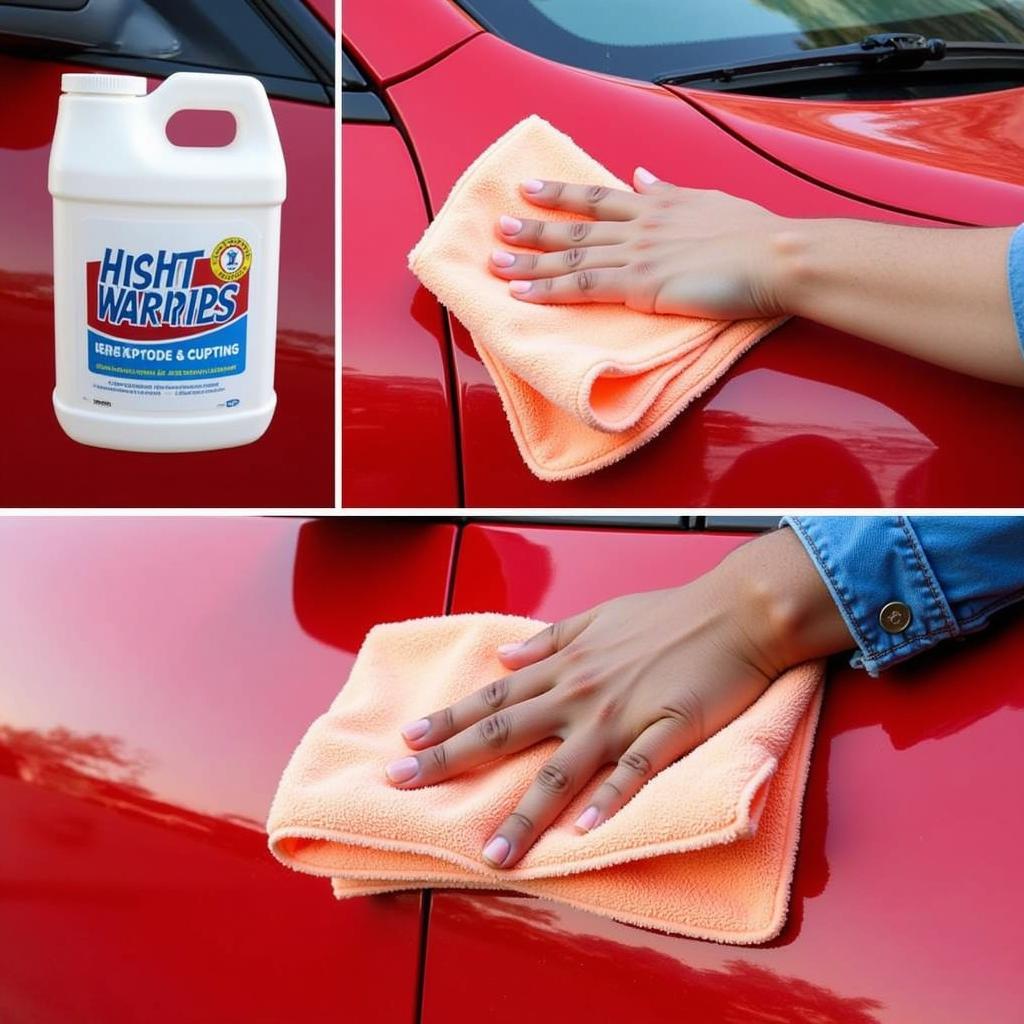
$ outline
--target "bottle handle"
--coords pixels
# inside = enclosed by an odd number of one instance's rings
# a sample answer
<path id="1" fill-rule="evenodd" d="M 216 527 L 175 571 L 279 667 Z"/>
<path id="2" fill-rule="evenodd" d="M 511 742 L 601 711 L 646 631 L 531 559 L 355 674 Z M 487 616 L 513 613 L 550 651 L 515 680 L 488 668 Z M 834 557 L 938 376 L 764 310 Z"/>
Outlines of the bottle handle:
<path id="1" fill-rule="evenodd" d="M 246 75 L 178 72 L 170 76 L 144 99 L 159 127 L 159 132 L 166 140 L 166 125 L 173 115 L 184 110 L 208 110 L 229 112 L 237 123 L 235 138 L 227 146 L 217 147 L 233 153 L 249 150 L 280 150 L 280 143 L 266 91 L 258 79 Z"/>

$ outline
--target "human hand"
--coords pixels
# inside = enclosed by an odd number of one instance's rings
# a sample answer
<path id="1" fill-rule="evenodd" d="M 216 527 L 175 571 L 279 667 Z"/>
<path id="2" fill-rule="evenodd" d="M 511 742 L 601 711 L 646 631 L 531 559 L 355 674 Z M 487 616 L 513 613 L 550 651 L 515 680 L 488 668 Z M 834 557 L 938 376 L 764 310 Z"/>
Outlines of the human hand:
<path id="1" fill-rule="evenodd" d="M 730 722 L 789 666 L 853 645 L 840 614 L 798 539 L 786 528 L 738 548 L 710 572 L 686 586 L 620 597 L 551 626 L 516 648 L 498 651 L 510 674 L 403 729 L 407 744 L 417 753 L 387 765 L 388 779 L 405 789 L 434 784 L 553 736 L 563 741 L 511 813 L 484 843 L 483 855 L 492 867 L 512 868 L 604 764 L 617 764 L 575 824 L 585 832 L 615 814 L 649 779 Z"/>
<path id="2" fill-rule="evenodd" d="M 789 242 L 788 221 L 749 201 L 722 192 L 678 187 L 661 181 L 640 167 L 633 173 L 636 192 L 555 181 L 527 181 L 520 185 L 521 195 L 539 207 L 589 215 L 593 221 L 556 221 L 501 216 L 496 231 L 504 243 L 544 251 L 517 253 L 495 248 L 489 261 L 490 271 L 510 282 L 510 292 L 520 300 L 541 303 L 617 302 L 639 311 L 727 319 L 784 315 L 783 287 L 776 270 Z"/>

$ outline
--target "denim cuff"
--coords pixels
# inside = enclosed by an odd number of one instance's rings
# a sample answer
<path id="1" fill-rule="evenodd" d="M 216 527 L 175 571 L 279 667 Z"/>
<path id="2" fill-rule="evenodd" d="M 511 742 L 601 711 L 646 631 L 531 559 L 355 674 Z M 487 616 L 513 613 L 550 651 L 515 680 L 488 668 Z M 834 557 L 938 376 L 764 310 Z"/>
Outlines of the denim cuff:
<path id="1" fill-rule="evenodd" d="M 1024 224 L 1020 224 L 1012 235 L 1008 246 L 1007 265 L 1010 301 L 1022 354 L 1024 356 Z"/>
<path id="2" fill-rule="evenodd" d="M 780 525 L 791 527 L 802 542 L 837 605 L 858 647 L 850 662 L 853 667 L 862 667 L 872 675 L 960 633 L 961 629 L 908 517 L 820 517 L 784 516 Z M 882 609 L 891 609 L 897 601 L 896 625 L 909 614 L 909 622 L 896 632 L 882 626 Z"/>

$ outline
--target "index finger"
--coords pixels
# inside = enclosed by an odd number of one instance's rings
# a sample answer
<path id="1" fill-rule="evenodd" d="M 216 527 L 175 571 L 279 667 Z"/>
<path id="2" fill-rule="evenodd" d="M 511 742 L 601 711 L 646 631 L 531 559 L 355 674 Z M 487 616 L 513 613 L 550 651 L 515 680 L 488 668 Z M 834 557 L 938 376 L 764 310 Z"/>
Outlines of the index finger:
<path id="1" fill-rule="evenodd" d="M 547 692 L 555 683 L 549 672 L 539 666 L 530 666 L 494 680 L 486 686 L 471 693 L 452 704 L 437 710 L 402 728 L 401 732 L 407 744 L 415 749 L 435 744 L 454 736 L 468 727 L 501 709 Z"/>
<path id="2" fill-rule="evenodd" d="M 536 179 L 530 179 L 520 184 L 521 193 L 532 203 L 547 208 L 564 210 L 584 214 L 599 220 L 619 221 L 632 219 L 640 213 L 642 197 L 633 192 L 596 185 L 588 185 Z"/>

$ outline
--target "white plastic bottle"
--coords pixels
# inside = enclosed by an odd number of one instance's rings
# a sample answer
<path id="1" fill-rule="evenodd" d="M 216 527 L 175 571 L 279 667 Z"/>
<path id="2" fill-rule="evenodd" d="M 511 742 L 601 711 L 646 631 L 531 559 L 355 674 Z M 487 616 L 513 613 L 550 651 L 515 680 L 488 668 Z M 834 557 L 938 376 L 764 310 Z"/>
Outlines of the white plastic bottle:
<path id="1" fill-rule="evenodd" d="M 66 434 L 84 444 L 133 451 L 194 451 L 252 443 L 266 431 L 275 409 L 274 375 L 280 212 L 286 189 L 285 161 L 263 84 L 248 76 L 178 73 L 146 95 L 146 78 L 103 74 L 64 74 L 49 168 L 49 189 L 53 197 L 56 382 L 53 398 L 57 417 Z M 166 136 L 166 124 L 175 112 L 192 109 L 227 111 L 235 117 L 236 137 L 225 147 L 176 147 Z"/>

